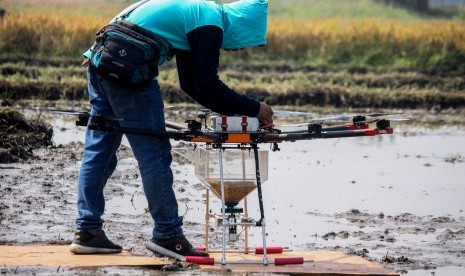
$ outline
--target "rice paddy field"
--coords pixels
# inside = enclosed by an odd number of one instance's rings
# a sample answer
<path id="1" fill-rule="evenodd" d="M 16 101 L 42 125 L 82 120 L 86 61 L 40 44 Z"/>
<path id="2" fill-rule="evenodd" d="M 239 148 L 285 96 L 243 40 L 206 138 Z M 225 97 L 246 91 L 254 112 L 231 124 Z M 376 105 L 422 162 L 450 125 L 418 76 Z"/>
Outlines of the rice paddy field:
<path id="1" fill-rule="evenodd" d="M 429 14 L 416 14 L 398 7 L 384 6 L 379 1 L 365 0 L 342 1 L 302 0 L 274 0 L 269 3 L 269 20 L 268 43 L 266 47 L 222 54 L 221 77 L 227 84 L 241 92 L 272 104 L 333 106 L 339 107 L 408 108 L 462 108 L 465 104 L 464 92 L 465 52 L 465 24 L 463 19 L 463 9 L 458 8 L 451 12 L 441 12 L 433 8 Z M 39 1 L 25 0 L 0 0 L 0 7 L 5 11 L 0 22 L 0 97 L 13 100 L 34 99 L 56 99 L 79 100 L 86 99 L 85 68 L 80 67 L 81 54 L 92 44 L 95 32 L 119 11 L 134 1 L 46 0 Z M 171 102 L 190 101 L 179 88 L 174 62 L 164 65 L 160 78 L 166 100 Z"/>

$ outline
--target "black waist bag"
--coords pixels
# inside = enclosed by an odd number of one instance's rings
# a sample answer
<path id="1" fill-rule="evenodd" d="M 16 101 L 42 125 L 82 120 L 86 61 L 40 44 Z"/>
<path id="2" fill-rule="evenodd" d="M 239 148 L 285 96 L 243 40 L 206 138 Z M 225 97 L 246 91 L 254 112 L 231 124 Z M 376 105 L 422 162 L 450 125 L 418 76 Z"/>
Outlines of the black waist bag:
<path id="1" fill-rule="evenodd" d="M 93 47 L 92 55 L 90 59 L 90 66 L 94 68 L 99 75 L 104 78 L 122 85 L 136 88 L 148 85 L 154 77 L 158 75 L 158 63 L 160 56 L 160 43 L 158 38 L 152 33 L 128 21 L 122 20 L 117 20 L 104 27 L 98 34 L 97 40 Z"/>

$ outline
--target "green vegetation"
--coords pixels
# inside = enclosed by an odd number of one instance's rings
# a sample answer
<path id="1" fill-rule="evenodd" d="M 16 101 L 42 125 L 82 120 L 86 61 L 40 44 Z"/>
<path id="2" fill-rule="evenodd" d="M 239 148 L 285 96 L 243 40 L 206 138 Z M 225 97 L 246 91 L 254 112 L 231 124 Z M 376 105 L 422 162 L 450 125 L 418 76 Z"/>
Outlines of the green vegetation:
<path id="1" fill-rule="evenodd" d="M 278 19 L 308 20 L 337 18 L 342 20 L 353 21 L 368 19 L 401 20 L 414 20 L 419 18 L 415 15 L 410 13 L 407 10 L 396 7 L 386 6 L 372 0 L 352 0 L 348 1 L 344 0 L 278 0 L 274 1 L 270 1 L 269 13 L 271 18 Z"/>

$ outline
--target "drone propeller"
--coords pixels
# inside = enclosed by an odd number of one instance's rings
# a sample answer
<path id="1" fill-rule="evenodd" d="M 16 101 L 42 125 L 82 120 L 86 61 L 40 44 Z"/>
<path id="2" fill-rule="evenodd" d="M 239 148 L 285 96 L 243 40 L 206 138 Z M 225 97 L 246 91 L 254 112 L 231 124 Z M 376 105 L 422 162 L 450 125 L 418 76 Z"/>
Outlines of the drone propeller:
<path id="1" fill-rule="evenodd" d="M 379 118 L 375 119 L 363 121 L 360 121 L 356 123 L 363 124 L 369 124 L 374 123 L 379 121 L 384 120 L 392 122 L 404 122 L 411 121 L 411 119 L 407 118 L 392 118 L 384 119 Z"/>
<path id="2" fill-rule="evenodd" d="M 404 113 L 370 113 L 372 114 L 352 115 L 340 115 L 325 117 L 310 119 L 309 122 L 289 125 L 285 125 L 285 127 L 304 127 L 313 124 L 319 124 L 332 125 L 347 121 L 351 119 L 353 123 L 371 123 L 379 121 L 380 119 L 367 120 L 367 118 L 380 117 L 385 117 L 387 116 L 403 114 Z M 387 119 L 393 122 L 407 121 L 410 119 Z"/>
<path id="3" fill-rule="evenodd" d="M 210 109 L 206 108 L 202 108 L 201 107 L 200 112 L 207 115 L 209 114 L 216 113 Z"/>
<path id="4" fill-rule="evenodd" d="M 404 114 L 402 113 L 373 113 L 369 114 L 351 115 L 339 115 L 327 117 L 311 119 L 311 122 L 323 122 L 321 123 L 336 121 L 346 121 L 350 119 L 366 117 L 381 117 L 395 115 Z"/>
<path id="5" fill-rule="evenodd" d="M 64 110 L 62 109 L 38 109 L 36 110 L 51 112 L 65 115 L 76 116 L 80 116 L 89 117 L 91 116 L 89 112 L 87 111 Z M 138 121 L 136 120 L 128 119 L 115 117 L 111 116 L 100 116 L 106 120 L 111 121 Z"/>
<path id="6" fill-rule="evenodd" d="M 338 115 L 334 116 L 325 117 L 310 119 L 310 122 L 315 123 L 321 123 L 337 121 L 345 121 L 353 117 L 354 116 L 348 115 Z"/>
<path id="7" fill-rule="evenodd" d="M 86 111 L 65 110 L 57 109 L 37 109 L 40 111 L 44 111 L 61 114 L 75 116 L 83 115 L 88 114 L 90 113 Z"/>
<path id="8" fill-rule="evenodd" d="M 296 111 L 280 110 L 274 110 L 274 115 L 281 116 L 302 116 L 311 115 L 311 113 L 307 112 Z"/>
<path id="9" fill-rule="evenodd" d="M 167 128 L 168 128 L 176 130 L 181 130 L 186 128 L 186 127 L 177 123 L 175 123 L 170 121 L 166 121 L 165 123 Z"/>
<path id="10" fill-rule="evenodd" d="M 298 123 L 294 124 L 282 125 L 282 127 L 305 127 L 309 125 L 316 124 L 322 124 L 329 125 L 336 124 L 341 122 L 346 121 L 351 118 L 352 118 L 352 116 L 340 115 L 338 116 L 324 117 L 320 118 L 310 119 L 308 122 L 304 123 Z"/>
<path id="11" fill-rule="evenodd" d="M 390 113 L 379 113 L 363 114 L 359 116 L 374 117 L 378 117 L 394 115 L 400 115 L 404 113 L 402 112 L 394 112 Z"/>

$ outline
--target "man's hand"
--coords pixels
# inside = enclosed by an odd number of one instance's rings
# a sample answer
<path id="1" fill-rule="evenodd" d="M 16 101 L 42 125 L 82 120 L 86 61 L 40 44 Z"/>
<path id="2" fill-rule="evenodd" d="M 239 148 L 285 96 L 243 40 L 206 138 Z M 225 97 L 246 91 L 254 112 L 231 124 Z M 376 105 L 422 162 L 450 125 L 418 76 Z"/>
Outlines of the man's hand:
<path id="1" fill-rule="evenodd" d="M 268 104 L 260 103 L 260 108 L 259 112 L 257 116 L 259 120 L 260 123 L 266 125 L 271 124 L 273 123 L 273 119 L 272 117 L 274 113 L 270 106 L 266 105 Z"/>

